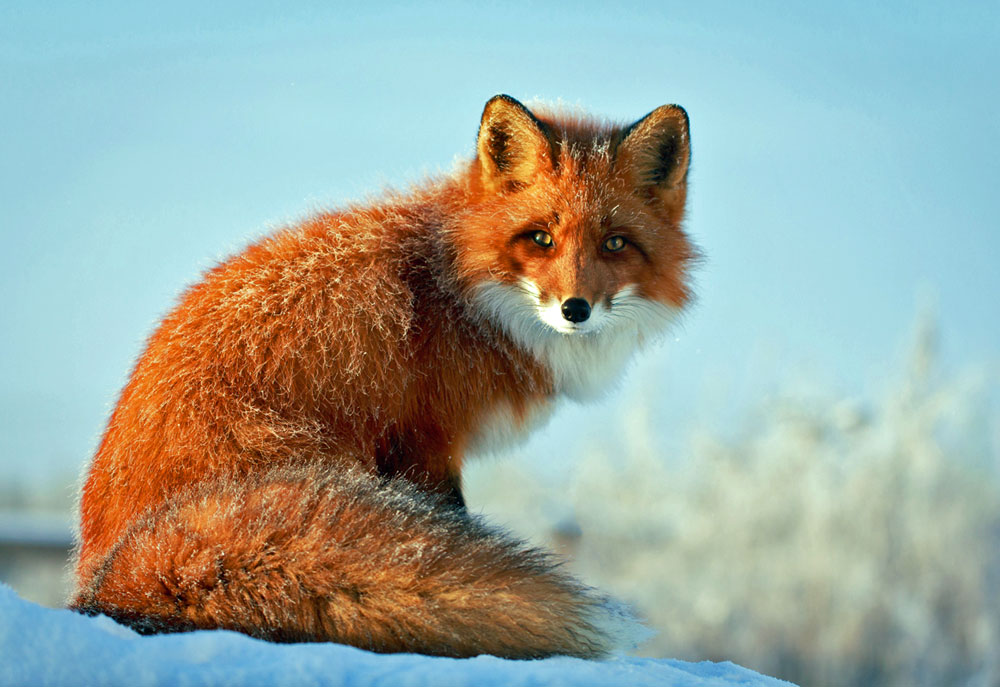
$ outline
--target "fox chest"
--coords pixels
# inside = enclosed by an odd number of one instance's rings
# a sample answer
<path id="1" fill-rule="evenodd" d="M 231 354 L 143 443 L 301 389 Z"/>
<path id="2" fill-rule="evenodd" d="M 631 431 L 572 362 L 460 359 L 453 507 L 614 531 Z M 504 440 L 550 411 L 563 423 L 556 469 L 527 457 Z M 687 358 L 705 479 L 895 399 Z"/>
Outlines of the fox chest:
<path id="1" fill-rule="evenodd" d="M 554 404 L 549 400 L 536 402 L 521 411 L 508 403 L 502 403 L 484 412 L 478 423 L 474 428 L 467 443 L 465 452 L 467 456 L 481 456 L 506 452 L 524 443 L 533 432 L 545 424 L 551 416 Z"/>

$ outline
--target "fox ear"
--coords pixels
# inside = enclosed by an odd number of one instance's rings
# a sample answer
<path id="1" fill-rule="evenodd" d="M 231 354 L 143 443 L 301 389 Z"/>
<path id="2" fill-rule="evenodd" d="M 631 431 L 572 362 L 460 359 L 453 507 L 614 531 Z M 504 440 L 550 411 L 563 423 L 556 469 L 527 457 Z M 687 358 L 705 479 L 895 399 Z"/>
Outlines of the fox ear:
<path id="1" fill-rule="evenodd" d="M 515 190 L 530 183 L 541 169 L 551 164 L 551 147 L 545 131 L 546 125 L 535 117 L 527 108 L 514 98 L 506 95 L 496 95 L 485 104 L 478 135 L 477 152 L 484 187 L 496 192 Z"/>
<path id="2" fill-rule="evenodd" d="M 675 105 L 665 105 L 656 109 L 626 129 L 622 134 L 622 139 L 617 149 L 617 167 L 628 175 L 631 182 L 636 188 L 645 191 L 649 189 L 661 197 L 684 187 L 690 159 L 689 125 L 687 113 L 682 107 Z"/>

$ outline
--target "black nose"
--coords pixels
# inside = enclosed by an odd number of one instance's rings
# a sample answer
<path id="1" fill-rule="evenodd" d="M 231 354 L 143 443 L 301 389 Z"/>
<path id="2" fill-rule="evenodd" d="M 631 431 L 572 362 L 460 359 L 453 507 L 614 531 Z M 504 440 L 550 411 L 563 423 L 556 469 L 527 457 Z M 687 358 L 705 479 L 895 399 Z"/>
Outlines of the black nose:
<path id="1" fill-rule="evenodd" d="M 571 322 L 577 323 L 585 321 L 589 318 L 591 311 L 591 307 L 587 300 L 582 298 L 570 298 L 563 302 L 561 309 L 564 318 Z"/>

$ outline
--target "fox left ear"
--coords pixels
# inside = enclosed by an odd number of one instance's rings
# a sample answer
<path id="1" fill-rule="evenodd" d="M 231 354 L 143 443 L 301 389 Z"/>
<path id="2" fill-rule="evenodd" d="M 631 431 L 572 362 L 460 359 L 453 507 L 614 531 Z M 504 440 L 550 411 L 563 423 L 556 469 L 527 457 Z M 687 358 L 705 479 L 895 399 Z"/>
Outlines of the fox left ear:
<path id="1" fill-rule="evenodd" d="M 638 189 L 649 189 L 662 196 L 684 188 L 690 159 L 689 123 L 687 114 L 683 108 L 677 105 L 665 105 L 656 109 L 626 129 L 622 134 L 622 139 L 617 148 L 616 166 L 628 175 L 632 184 Z"/>
<path id="2" fill-rule="evenodd" d="M 551 147 L 545 131 L 545 125 L 517 100 L 507 95 L 497 95 L 488 101 L 483 112 L 478 136 L 477 151 L 484 186 L 496 192 L 503 192 L 520 188 L 532 182 L 539 171 L 551 163 Z"/>

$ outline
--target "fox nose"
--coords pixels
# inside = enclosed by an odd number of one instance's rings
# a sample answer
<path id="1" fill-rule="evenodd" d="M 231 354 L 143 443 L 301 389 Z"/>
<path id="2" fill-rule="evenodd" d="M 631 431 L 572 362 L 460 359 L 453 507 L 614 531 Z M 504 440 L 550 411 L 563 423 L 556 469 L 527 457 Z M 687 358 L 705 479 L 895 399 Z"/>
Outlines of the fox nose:
<path id="1" fill-rule="evenodd" d="M 574 323 L 579 323 L 587 320 L 591 313 L 591 307 L 587 300 L 582 298 L 570 298 L 563 302 L 561 309 L 562 314 L 565 319 Z"/>

